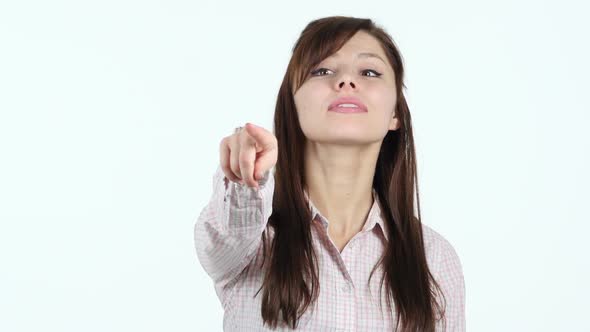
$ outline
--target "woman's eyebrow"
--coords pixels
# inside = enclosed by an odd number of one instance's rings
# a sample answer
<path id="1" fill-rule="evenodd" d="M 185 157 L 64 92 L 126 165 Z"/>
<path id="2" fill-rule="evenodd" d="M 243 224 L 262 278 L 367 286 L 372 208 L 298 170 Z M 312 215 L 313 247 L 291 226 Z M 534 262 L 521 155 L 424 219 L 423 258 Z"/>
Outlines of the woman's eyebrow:
<path id="1" fill-rule="evenodd" d="M 359 58 L 367 58 L 372 57 L 377 58 L 383 62 L 384 63 L 386 62 L 378 55 L 374 53 L 366 52 L 362 52 L 364 53 L 360 53 L 356 56 Z"/>
<path id="2" fill-rule="evenodd" d="M 376 58 L 380 60 L 385 64 L 387 63 L 380 57 L 380 56 L 375 53 L 369 52 L 361 52 L 357 54 L 357 58 Z M 340 54 L 336 53 L 331 56 L 336 58 L 340 56 L 338 55 Z"/>

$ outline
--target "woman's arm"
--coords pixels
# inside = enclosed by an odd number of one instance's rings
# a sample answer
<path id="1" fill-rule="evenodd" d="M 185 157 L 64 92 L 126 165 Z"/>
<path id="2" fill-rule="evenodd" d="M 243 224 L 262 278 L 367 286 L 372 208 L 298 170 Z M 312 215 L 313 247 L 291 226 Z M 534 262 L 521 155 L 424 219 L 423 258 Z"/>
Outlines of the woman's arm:
<path id="1" fill-rule="evenodd" d="M 274 190 L 274 178 L 271 173 L 272 169 L 267 170 L 259 181 L 259 188 L 250 187 L 244 184 L 233 182 L 227 179 L 219 165 L 213 177 L 213 193 L 209 202 L 202 210 L 194 227 L 194 238 L 197 255 L 201 264 L 215 284 L 215 288 L 222 304 L 225 308 L 225 287 L 236 278 L 253 259 L 261 242 L 261 234 L 265 229 L 269 218 L 272 212 L 272 202 Z"/>

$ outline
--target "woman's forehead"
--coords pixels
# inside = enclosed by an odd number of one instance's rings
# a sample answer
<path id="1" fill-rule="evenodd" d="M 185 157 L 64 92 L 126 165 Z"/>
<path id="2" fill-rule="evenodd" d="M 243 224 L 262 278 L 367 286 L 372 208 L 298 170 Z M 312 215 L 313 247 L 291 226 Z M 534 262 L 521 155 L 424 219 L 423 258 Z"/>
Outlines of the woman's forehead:
<path id="1" fill-rule="evenodd" d="M 383 53 L 380 43 L 377 38 L 368 33 L 363 31 L 359 31 L 348 40 L 344 44 L 338 51 L 333 54 L 334 55 L 345 52 L 350 53 L 359 53 L 363 52 L 370 53 L 376 53 L 378 54 Z"/>
<path id="2" fill-rule="evenodd" d="M 358 35 L 362 32 L 358 32 L 338 50 L 325 59 L 338 59 L 342 57 L 353 58 L 355 59 L 372 58 L 386 63 L 385 54 L 378 40 L 374 37 L 366 33 Z"/>

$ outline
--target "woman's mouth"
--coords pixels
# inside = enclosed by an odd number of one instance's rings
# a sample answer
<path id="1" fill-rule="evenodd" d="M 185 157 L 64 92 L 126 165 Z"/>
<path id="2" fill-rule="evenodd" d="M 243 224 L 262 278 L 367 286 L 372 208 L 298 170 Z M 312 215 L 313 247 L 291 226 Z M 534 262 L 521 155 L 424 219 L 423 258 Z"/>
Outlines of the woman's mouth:
<path id="1" fill-rule="evenodd" d="M 336 106 L 329 109 L 329 111 L 333 112 L 344 113 L 363 113 L 367 112 L 367 111 L 353 104 L 341 104 Z"/>

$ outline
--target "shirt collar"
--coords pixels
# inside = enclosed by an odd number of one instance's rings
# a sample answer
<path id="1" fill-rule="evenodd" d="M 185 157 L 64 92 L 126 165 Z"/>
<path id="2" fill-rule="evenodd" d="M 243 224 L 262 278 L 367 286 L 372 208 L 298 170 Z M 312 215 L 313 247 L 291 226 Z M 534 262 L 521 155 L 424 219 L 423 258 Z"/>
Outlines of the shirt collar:
<path id="1" fill-rule="evenodd" d="M 368 218 L 362 230 L 362 231 L 369 230 L 373 229 L 377 224 L 381 229 L 381 231 L 384 236 L 386 240 L 389 240 L 389 236 L 387 232 L 385 222 L 381 212 L 382 210 L 380 201 L 376 190 L 372 187 L 372 193 L 374 200 L 373 204 L 369 212 Z M 328 226 L 327 220 L 318 210 L 310 199 L 308 193 L 306 189 L 304 189 L 304 193 L 305 197 L 309 203 L 309 207 L 311 212 L 312 217 L 312 221 L 315 220 L 319 221 L 326 230 Z"/>

